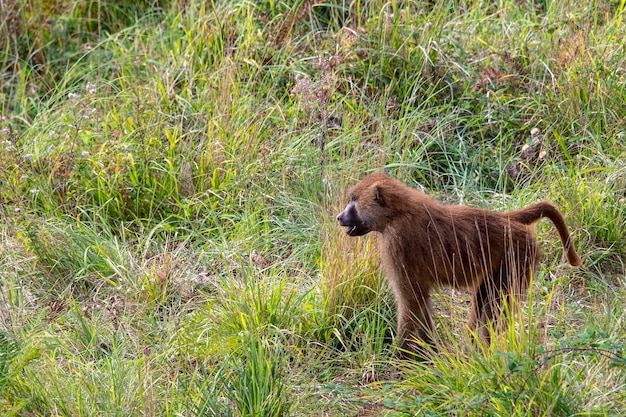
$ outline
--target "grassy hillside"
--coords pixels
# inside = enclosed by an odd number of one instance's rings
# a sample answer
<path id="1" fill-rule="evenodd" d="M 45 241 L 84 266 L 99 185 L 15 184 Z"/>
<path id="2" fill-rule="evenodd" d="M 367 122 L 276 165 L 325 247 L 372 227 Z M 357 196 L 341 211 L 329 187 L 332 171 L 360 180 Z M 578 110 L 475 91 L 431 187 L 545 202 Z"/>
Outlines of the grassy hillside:
<path id="1" fill-rule="evenodd" d="M 193 1 L 8 0 L 0 13 L 0 414 L 10 416 L 310 416 L 496 415 L 535 416 L 622 415 L 626 407 L 626 244 L 622 233 L 626 225 L 626 46 L 625 1 L 442 0 L 434 1 Z M 544 260 L 522 309 L 510 317 L 508 329 L 488 350 L 473 344 L 464 329 L 469 299 L 466 293 L 443 288 L 435 294 L 436 324 L 441 339 L 439 355 L 428 363 L 398 361 L 394 344 L 395 306 L 379 268 L 373 239 L 351 239 L 335 224 L 349 185 L 367 173 L 384 168 L 398 178 L 445 201 L 505 211 L 545 198 L 555 202 L 565 215 L 585 266 L 576 270 L 564 264 L 559 241 L 549 221 L 538 225 Z"/>

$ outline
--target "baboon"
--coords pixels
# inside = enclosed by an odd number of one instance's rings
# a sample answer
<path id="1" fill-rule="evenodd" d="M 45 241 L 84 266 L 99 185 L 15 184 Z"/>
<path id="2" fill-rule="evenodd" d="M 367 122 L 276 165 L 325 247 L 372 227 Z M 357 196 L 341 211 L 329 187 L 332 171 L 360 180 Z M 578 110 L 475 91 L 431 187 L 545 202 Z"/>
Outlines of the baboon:
<path id="1" fill-rule="evenodd" d="M 397 306 L 397 336 L 400 341 L 401 351 L 422 354 L 426 353 L 414 339 L 419 338 L 434 347 L 434 327 L 431 315 L 430 293 L 434 285 L 446 285 L 459 288 L 468 287 L 472 289 L 471 311 L 467 325 L 488 345 L 490 341 L 489 323 L 495 323 L 505 302 L 511 302 L 529 286 L 532 271 L 537 270 L 540 258 L 540 250 L 534 236 L 534 223 L 545 216 L 553 222 L 559 234 L 567 260 L 573 266 L 581 266 L 581 260 L 571 242 L 569 232 L 563 217 L 557 208 L 548 201 L 539 202 L 519 210 L 501 213 L 458 205 L 443 205 L 431 197 L 398 181 L 381 172 L 368 175 L 349 190 L 350 201 L 347 206 L 337 217 L 339 225 L 345 227 L 348 236 L 362 236 L 370 232 L 377 232 L 380 255 L 384 273 L 392 288 Z"/>

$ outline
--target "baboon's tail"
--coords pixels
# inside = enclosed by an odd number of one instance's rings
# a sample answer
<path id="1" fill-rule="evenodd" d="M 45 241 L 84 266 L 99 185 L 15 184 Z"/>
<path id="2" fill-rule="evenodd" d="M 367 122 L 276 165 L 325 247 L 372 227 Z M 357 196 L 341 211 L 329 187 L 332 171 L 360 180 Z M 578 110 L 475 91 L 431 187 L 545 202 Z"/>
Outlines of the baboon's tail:
<path id="1" fill-rule="evenodd" d="M 574 266 L 579 266 L 583 263 L 572 244 L 568 228 L 562 215 L 555 205 L 549 202 L 544 201 L 529 206 L 525 208 L 507 213 L 508 217 L 513 220 L 528 225 L 532 224 L 544 217 L 549 218 L 554 224 L 559 234 L 565 253 L 567 261 Z"/>

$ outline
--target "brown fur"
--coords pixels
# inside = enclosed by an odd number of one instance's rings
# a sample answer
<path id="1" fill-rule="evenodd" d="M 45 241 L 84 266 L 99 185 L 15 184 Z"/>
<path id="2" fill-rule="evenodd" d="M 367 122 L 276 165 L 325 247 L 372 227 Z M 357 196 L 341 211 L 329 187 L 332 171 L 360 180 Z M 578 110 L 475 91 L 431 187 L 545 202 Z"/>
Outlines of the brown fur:
<path id="1" fill-rule="evenodd" d="M 468 326 L 489 344 L 489 323 L 496 320 L 505 300 L 509 302 L 528 287 L 532 271 L 537 269 L 540 258 L 540 250 L 534 236 L 534 223 L 545 216 L 554 223 L 562 242 L 568 262 L 576 267 L 582 263 L 571 242 L 567 226 L 561 214 L 553 204 L 543 201 L 516 211 L 500 213 L 457 205 L 442 205 L 430 197 L 382 173 L 375 173 L 366 177 L 350 190 L 350 202 L 344 211 L 337 216 L 340 225 L 347 227 L 346 234 L 359 237 L 372 231 L 379 233 L 379 247 L 382 265 L 394 293 L 398 311 L 398 337 L 402 342 L 402 349 L 409 351 L 422 351 L 412 340 L 417 337 L 433 345 L 434 329 L 431 315 L 430 294 L 433 286 L 438 284 L 472 288 L 472 304 Z"/>

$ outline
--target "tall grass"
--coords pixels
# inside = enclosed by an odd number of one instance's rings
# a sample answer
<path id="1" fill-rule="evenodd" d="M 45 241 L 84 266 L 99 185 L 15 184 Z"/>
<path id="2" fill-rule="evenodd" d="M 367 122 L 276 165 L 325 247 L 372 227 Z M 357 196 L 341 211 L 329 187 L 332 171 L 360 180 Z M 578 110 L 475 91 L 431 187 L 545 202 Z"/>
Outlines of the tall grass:
<path id="1" fill-rule="evenodd" d="M 16 0 L 3 4 L 0 27 L 0 414 L 10 416 L 173 415 L 620 415 L 626 405 L 624 362 L 624 238 L 626 185 L 624 163 L 624 1 L 363 1 L 149 2 Z M 440 336 L 439 354 L 421 364 L 396 359 L 394 303 L 379 267 L 375 237 L 357 240 L 344 235 L 333 218 L 344 207 L 347 187 L 367 172 L 383 169 L 444 201 L 508 210 L 546 197 L 562 209 L 585 265 L 578 271 L 563 266 L 560 246 L 548 224 L 537 226 L 544 254 L 528 299 L 490 349 L 483 349 L 466 338 L 467 293 L 442 288 L 435 296 L 436 326 Z"/>

